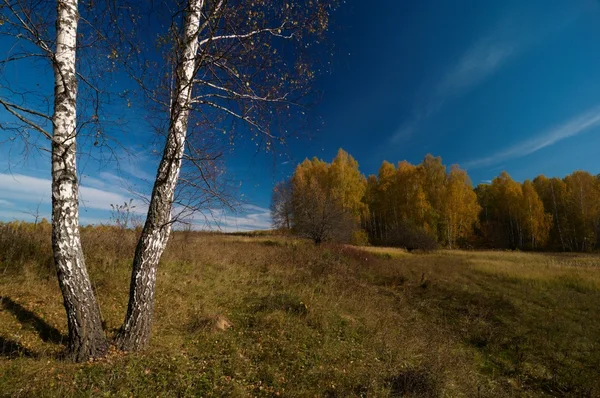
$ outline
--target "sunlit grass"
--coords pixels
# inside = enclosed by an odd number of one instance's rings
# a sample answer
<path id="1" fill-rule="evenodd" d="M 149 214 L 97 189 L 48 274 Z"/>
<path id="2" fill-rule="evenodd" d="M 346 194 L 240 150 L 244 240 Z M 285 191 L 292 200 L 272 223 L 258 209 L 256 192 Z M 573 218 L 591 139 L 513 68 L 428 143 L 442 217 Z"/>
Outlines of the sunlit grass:
<path id="1" fill-rule="evenodd" d="M 163 258 L 158 275 L 156 315 L 150 350 L 143 353 L 126 355 L 113 351 L 106 360 L 85 364 L 71 364 L 59 358 L 63 347 L 57 337 L 66 334 L 66 321 L 57 282 L 51 272 L 29 261 L 25 264 L 8 264 L 6 273 L 0 275 L 0 290 L 3 301 L 0 313 L 0 336 L 4 345 L 0 361 L 0 395 L 13 396 L 377 396 L 597 396 L 600 361 L 600 267 L 595 266 L 598 256 L 489 252 L 440 251 L 424 255 L 407 253 L 399 249 L 316 246 L 306 241 L 277 236 L 231 236 L 177 232 Z M 130 232 L 90 231 L 83 234 L 88 264 L 110 337 L 122 323 L 126 308 L 131 258 L 135 237 Z"/>
<path id="2" fill-rule="evenodd" d="M 401 258 L 410 255 L 406 250 L 401 248 L 383 247 L 370 246 L 361 247 L 361 250 L 379 255 L 383 257 L 392 258 Z"/>

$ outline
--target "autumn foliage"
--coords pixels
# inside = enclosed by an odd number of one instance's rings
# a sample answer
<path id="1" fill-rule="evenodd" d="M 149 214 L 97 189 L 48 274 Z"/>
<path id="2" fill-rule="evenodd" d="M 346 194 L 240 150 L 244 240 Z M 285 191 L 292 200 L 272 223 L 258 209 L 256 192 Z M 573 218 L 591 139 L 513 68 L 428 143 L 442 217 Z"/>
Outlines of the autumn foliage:
<path id="1" fill-rule="evenodd" d="M 365 177 L 360 173 L 357 162 L 347 153 L 340 149 L 336 157 L 331 164 L 315 158 L 311 160 L 307 159 L 298 166 L 291 181 L 291 204 L 293 225 L 292 229 L 297 233 L 312 239 L 318 244 L 325 240 L 350 241 L 359 230 L 359 223 L 367 207 L 363 200 L 366 184 Z"/>
<path id="2" fill-rule="evenodd" d="M 455 165 L 448 168 L 442 163 L 442 159 L 428 154 L 420 164 L 414 165 L 404 161 L 394 164 L 384 161 L 377 174 L 366 177 L 360 172 L 358 162 L 341 148 L 331 164 L 317 158 L 307 159 L 298 165 L 292 178 L 277 185 L 272 204 L 273 219 L 287 221 L 277 223 L 276 228 L 287 228 L 318 243 L 331 240 L 429 250 L 441 245 L 450 248 L 488 248 L 534 250 L 591 251 L 600 247 L 600 178 L 583 171 L 577 171 L 563 179 L 538 176 L 532 181 L 516 182 L 505 171 L 488 184 L 481 184 L 474 189 L 466 171 Z"/>

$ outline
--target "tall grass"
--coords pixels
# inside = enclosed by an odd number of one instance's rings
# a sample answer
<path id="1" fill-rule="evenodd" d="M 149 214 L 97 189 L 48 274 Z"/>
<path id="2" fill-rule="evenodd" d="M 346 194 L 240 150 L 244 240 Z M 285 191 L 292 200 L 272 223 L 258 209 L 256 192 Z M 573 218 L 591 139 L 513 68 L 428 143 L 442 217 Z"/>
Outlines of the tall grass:
<path id="1" fill-rule="evenodd" d="M 417 254 L 379 248 L 374 252 L 348 246 L 315 246 L 305 241 L 279 236 L 231 236 L 186 232 L 175 233 L 159 266 L 156 315 L 150 349 L 143 353 L 125 355 L 115 351 L 103 361 L 75 365 L 61 360 L 60 336 L 66 335 L 66 323 L 56 279 L 48 276 L 43 259 L 51 259 L 48 230 L 27 231 L 0 229 L 1 233 L 21 234 L 11 241 L 2 235 L 0 243 L 14 253 L 1 259 L 6 272 L 0 275 L 0 347 L 0 395 L 13 396 L 314 396 L 335 397 L 358 396 L 472 397 L 525 396 L 600 396 L 597 380 L 600 376 L 600 267 L 596 267 L 598 257 L 502 252 L 441 252 Z M 86 257 L 109 336 L 121 325 L 126 309 L 131 258 L 136 240 L 136 232 L 103 227 L 83 229 L 82 236 Z M 33 249 L 28 239 L 40 242 Z"/>

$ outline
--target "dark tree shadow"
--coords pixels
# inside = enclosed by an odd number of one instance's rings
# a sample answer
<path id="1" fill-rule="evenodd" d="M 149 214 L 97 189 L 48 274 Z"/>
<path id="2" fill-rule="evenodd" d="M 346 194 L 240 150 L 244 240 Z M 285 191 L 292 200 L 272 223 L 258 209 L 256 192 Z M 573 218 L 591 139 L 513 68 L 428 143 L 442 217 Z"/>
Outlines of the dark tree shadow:
<path id="1" fill-rule="evenodd" d="M 30 357 L 32 358 L 37 357 L 37 354 L 28 349 L 24 347 L 19 343 L 5 338 L 0 335 L 0 357 L 4 357 L 10 359 L 22 357 Z"/>
<path id="2" fill-rule="evenodd" d="M 0 297 L 0 307 L 12 313 L 21 324 L 25 326 L 29 326 L 36 330 L 40 337 L 45 342 L 50 342 L 58 344 L 61 344 L 68 339 L 57 329 L 50 325 L 45 321 L 34 313 L 28 310 L 18 303 L 7 297 Z"/>

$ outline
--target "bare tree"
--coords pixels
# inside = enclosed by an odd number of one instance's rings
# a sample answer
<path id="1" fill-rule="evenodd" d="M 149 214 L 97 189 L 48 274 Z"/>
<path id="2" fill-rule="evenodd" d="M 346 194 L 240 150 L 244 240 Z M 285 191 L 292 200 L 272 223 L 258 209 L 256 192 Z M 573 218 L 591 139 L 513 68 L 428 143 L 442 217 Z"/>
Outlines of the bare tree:
<path id="1" fill-rule="evenodd" d="M 273 190 L 270 208 L 273 227 L 279 229 L 291 230 L 292 226 L 293 212 L 293 194 L 291 181 L 289 180 L 282 181 L 276 184 Z"/>
<path id="2" fill-rule="evenodd" d="M 311 239 L 317 245 L 327 241 L 347 242 L 351 241 L 353 232 L 357 229 L 357 222 L 350 212 L 343 208 L 341 204 L 325 189 L 313 179 L 308 189 L 299 192 L 295 192 L 293 198 L 293 230 L 296 234 Z"/>
<path id="3" fill-rule="evenodd" d="M 67 315 L 69 334 L 68 348 L 70 357 L 78 362 L 107 353 L 108 345 L 102 326 L 101 314 L 95 297 L 85 264 L 79 232 L 79 214 L 76 139 L 79 131 L 77 122 L 78 78 L 76 67 L 79 12 L 77 0 L 57 0 L 56 5 L 56 17 L 52 18 L 52 8 L 46 3 L 12 0 L 2 0 L 2 35 L 15 38 L 15 47 L 22 41 L 27 42 L 22 51 L 9 52 L 2 65 L 27 59 L 48 59 L 54 74 L 54 90 L 52 104 L 44 108 L 44 101 L 38 102 L 36 107 L 27 107 L 29 92 L 11 90 L 9 85 L 3 87 L 0 103 L 6 112 L 13 117 L 14 123 L 11 129 L 27 144 L 38 143 L 31 135 L 32 131 L 39 134 L 46 143 L 41 143 L 35 147 L 51 152 L 52 172 L 52 241 L 55 265 Z M 49 21 L 56 20 L 53 40 Z"/>
<path id="4" fill-rule="evenodd" d="M 157 267 L 168 240 L 173 222 L 173 204 L 182 166 L 186 162 L 194 166 L 201 177 L 195 182 L 185 181 L 189 187 L 207 186 L 207 180 L 203 175 L 213 160 L 196 154 L 206 152 L 191 144 L 193 134 L 205 134 L 208 129 L 220 129 L 233 140 L 235 128 L 239 124 L 260 147 L 270 150 L 274 144 L 284 142 L 287 128 L 282 122 L 305 112 L 298 105 L 310 99 L 306 89 L 316 74 L 305 56 L 306 48 L 312 44 L 307 37 L 317 40 L 328 25 L 328 13 L 333 5 L 331 1 L 288 1 L 284 8 L 279 3 L 261 0 L 241 1 L 213 0 L 189 0 L 184 2 L 183 10 L 177 9 L 174 16 L 173 37 L 165 42 L 175 44 L 172 68 L 174 74 L 173 79 L 162 79 L 173 83 L 167 99 L 161 102 L 168 107 L 169 120 L 164 149 L 151 196 L 147 218 L 135 254 L 132 272 L 129 303 L 126 317 L 118 338 L 118 344 L 121 349 L 132 351 L 143 349 L 148 343 L 152 325 Z M 219 189 L 208 188 L 209 198 L 219 197 Z M 151 90 L 146 90 L 156 102 L 161 103 L 160 96 Z M 181 14 L 184 20 L 178 22 Z"/>

